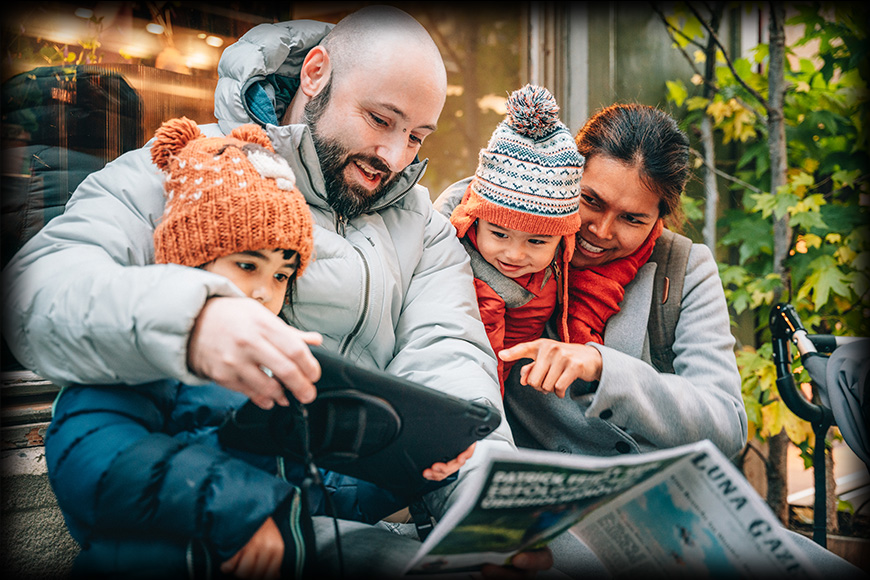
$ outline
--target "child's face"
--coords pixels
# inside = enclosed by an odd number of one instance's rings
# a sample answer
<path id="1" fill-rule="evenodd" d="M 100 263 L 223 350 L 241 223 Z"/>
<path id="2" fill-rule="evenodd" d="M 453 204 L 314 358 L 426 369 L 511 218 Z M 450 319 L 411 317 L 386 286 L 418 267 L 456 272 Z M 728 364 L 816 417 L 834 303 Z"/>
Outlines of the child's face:
<path id="1" fill-rule="evenodd" d="M 281 311 L 289 283 L 298 265 L 298 254 L 294 253 L 290 259 L 285 259 L 283 250 L 261 250 L 242 252 L 219 258 L 203 266 L 205 270 L 226 277 L 248 296 L 260 302 L 276 315 Z"/>
<path id="2" fill-rule="evenodd" d="M 504 275 L 512 279 L 543 270 L 552 262 L 561 240 L 561 236 L 536 235 L 518 230 L 502 227 L 483 220 L 477 220 L 477 240 L 478 250 L 482 257 Z"/>

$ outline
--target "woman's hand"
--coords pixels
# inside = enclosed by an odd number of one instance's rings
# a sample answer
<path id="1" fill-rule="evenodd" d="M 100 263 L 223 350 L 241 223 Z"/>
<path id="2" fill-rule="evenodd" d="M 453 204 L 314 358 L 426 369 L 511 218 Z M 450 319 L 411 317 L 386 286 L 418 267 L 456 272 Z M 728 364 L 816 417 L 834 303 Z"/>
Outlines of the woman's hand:
<path id="1" fill-rule="evenodd" d="M 221 565 L 221 572 L 243 579 L 279 579 L 285 546 L 278 527 L 272 518 L 268 518 L 243 547 L 233 556 Z"/>
<path id="2" fill-rule="evenodd" d="M 538 572 L 549 570 L 553 564 L 553 558 L 549 547 L 517 553 L 512 559 L 509 566 L 498 566 L 490 564 L 483 566 L 481 570 L 481 577 L 488 579 L 511 580 L 521 580 L 534 578 Z"/>
<path id="3" fill-rule="evenodd" d="M 531 358 L 533 362 L 521 367 L 520 382 L 544 393 L 554 393 L 562 399 L 567 390 L 575 380 L 580 379 L 590 382 L 600 380 L 602 365 L 602 356 L 596 348 L 586 345 L 565 343 L 549 339 L 539 339 L 499 351 L 498 356 L 504 361 L 515 361 L 520 359 Z"/>
<path id="4" fill-rule="evenodd" d="M 476 443 L 471 443 L 473 444 L 454 459 L 445 463 L 434 463 L 431 467 L 424 470 L 422 475 L 426 479 L 433 481 L 441 481 L 460 469 L 473 454 Z"/>

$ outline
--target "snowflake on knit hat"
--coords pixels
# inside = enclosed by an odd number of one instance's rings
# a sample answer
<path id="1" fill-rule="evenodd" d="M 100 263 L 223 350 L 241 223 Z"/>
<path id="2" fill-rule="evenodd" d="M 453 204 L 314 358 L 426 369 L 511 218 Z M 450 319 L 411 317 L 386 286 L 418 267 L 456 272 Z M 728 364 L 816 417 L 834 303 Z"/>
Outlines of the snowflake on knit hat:
<path id="1" fill-rule="evenodd" d="M 519 134 L 535 139 L 539 139 L 547 135 L 560 126 L 560 122 L 558 117 L 559 107 L 553 95 L 544 87 L 527 84 L 522 88 L 512 93 L 507 101 L 507 115 L 506 122 Z"/>

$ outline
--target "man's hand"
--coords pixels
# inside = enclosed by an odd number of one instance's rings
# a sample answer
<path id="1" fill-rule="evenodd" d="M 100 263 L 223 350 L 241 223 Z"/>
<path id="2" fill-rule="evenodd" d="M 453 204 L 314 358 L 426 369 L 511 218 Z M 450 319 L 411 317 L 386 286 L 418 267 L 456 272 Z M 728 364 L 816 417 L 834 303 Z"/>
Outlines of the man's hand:
<path id="1" fill-rule="evenodd" d="M 474 451 L 476 443 L 471 443 L 473 444 L 454 459 L 445 463 L 438 462 L 434 464 L 429 468 L 425 469 L 422 474 L 424 478 L 433 481 L 441 481 L 460 469 L 472 455 Z"/>
<path id="2" fill-rule="evenodd" d="M 221 572 L 240 578 L 254 580 L 276 579 L 280 578 L 280 569 L 284 552 L 284 544 L 283 539 L 277 526 L 272 518 L 268 518 L 243 547 L 227 561 L 221 564 Z"/>
<path id="3" fill-rule="evenodd" d="M 285 387 L 302 403 L 310 403 L 316 396 L 315 382 L 320 378 L 320 366 L 307 345 L 319 345 L 322 341 L 321 335 L 313 332 L 303 332 L 288 325 L 254 299 L 239 297 L 216 297 L 208 300 L 196 320 L 188 344 L 188 366 L 195 374 L 209 379 L 227 388 L 243 393 L 261 408 L 270 409 L 275 403 L 285 406 L 290 404 L 285 393 Z"/>
<path id="4" fill-rule="evenodd" d="M 600 352 L 596 348 L 586 345 L 565 343 L 548 339 L 539 339 L 499 351 L 498 356 L 504 361 L 513 361 L 531 357 L 534 361 L 522 367 L 520 377 L 521 384 L 528 385 L 539 391 L 547 393 L 553 392 L 562 399 L 573 382 L 578 379 L 590 382 L 600 380 L 603 362 Z"/>

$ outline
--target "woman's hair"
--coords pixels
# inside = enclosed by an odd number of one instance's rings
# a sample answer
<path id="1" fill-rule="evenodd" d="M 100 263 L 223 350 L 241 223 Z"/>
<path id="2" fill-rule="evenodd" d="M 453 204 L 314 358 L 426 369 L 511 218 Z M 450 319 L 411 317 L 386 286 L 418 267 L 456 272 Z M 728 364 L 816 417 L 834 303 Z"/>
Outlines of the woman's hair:
<path id="1" fill-rule="evenodd" d="M 683 216 L 680 197 L 689 177 L 689 140 L 670 115 L 654 107 L 637 104 L 615 104 L 601 110 L 588 120 L 575 137 L 579 152 L 588 160 L 596 156 L 605 156 L 638 169 L 641 180 L 648 188 L 659 196 L 659 211 L 662 218 L 669 217 L 670 222 L 681 223 Z"/>

